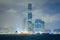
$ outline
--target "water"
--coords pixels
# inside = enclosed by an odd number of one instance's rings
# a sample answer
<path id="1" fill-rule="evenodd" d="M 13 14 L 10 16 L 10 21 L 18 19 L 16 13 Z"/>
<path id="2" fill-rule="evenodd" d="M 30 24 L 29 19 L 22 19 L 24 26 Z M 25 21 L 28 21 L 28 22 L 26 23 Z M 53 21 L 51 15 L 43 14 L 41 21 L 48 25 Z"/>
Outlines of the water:
<path id="1" fill-rule="evenodd" d="M 0 34 L 0 40 L 60 40 L 60 35 L 56 34 L 36 34 L 26 35 L 14 34 Z"/>

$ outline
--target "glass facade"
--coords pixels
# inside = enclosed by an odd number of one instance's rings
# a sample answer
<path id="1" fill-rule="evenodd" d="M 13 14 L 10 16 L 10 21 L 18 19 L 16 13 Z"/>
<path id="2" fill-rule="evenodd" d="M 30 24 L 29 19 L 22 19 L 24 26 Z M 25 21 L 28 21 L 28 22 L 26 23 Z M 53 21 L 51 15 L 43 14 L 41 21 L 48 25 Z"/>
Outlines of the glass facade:
<path id="1" fill-rule="evenodd" d="M 32 21 L 32 4 L 28 4 L 28 21 Z"/>
<path id="2" fill-rule="evenodd" d="M 36 19 L 35 22 L 35 28 L 41 28 L 42 24 L 42 21 L 40 19 Z"/>
<path id="3" fill-rule="evenodd" d="M 36 19 L 35 22 L 35 32 L 40 33 L 42 30 L 42 20 L 40 19 Z"/>
<path id="4" fill-rule="evenodd" d="M 32 4 L 28 4 L 28 10 L 32 10 Z"/>
<path id="5" fill-rule="evenodd" d="M 32 13 L 29 13 L 28 15 L 28 19 L 32 19 Z"/>

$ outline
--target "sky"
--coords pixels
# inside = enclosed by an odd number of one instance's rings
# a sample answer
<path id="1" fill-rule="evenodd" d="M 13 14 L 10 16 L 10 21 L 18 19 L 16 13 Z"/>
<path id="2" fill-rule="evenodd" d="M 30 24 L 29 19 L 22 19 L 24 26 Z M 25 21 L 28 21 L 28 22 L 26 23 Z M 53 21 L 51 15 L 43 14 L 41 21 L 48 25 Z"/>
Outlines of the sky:
<path id="1" fill-rule="evenodd" d="M 21 31 L 22 30 L 23 22 L 24 17 L 28 17 L 26 16 L 28 13 L 28 3 L 31 3 L 32 4 L 32 8 L 33 20 L 37 19 L 38 18 L 43 19 L 41 20 L 45 21 L 45 28 L 48 29 L 52 30 L 58 28 L 56 29 L 60 28 L 60 0 L 0 0 L 0 32 L 5 32 L 9 30 L 9 31 L 13 31 L 12 32 L 17 30 L 18 29 Z"/>

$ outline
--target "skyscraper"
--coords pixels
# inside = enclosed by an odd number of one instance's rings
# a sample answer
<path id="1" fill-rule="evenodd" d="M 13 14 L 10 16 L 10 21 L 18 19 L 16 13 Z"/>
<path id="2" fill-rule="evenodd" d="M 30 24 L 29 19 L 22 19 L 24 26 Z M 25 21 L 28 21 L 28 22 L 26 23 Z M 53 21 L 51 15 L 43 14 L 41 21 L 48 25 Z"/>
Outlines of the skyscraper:
<path id="1" fill-rule="evenodd" d="M 24 21 L 23 25 L 23 27 L 24 25 L 23 30 L 29 32 L 29 33 L 33 33 L 38 32 L 38 34 L 41 30 L 42 31 L 44 32 L 45 28 L 44 26 L 45 22 L 40 19 L 36 19 L 34 24 L 32 21 L 32 4 L 30 2 L 28 5 L 28 13 L 27 18 L 26 16 L 24 20 L 23 23 Z"/>
<path id="2" fill-rule="evenodd" d="M 32 27 L 32 4 L 30 2 L 28 5 L 28 28 L 27 28 L 30 33 L 32 30 L 31 31 Z"/>
<path id="3" fill-rule="evenodd" d="M 28 21 L 32 22 L 32 4 L 29 3 L 28 6 Z"/>

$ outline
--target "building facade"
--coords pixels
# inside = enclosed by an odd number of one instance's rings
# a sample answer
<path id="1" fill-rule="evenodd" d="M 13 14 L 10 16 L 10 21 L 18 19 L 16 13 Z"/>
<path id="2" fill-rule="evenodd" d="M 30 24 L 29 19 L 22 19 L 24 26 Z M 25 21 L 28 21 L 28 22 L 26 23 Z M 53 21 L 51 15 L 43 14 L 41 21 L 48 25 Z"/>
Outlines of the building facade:
<path id="1" fill-rule="evenodd" d="M 35 22 L 35 29 L 34 27 L 35 33 L 39 33 L 44 31 L 44 22 L 40 19 L 36 19 Z"/>

